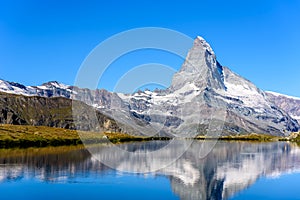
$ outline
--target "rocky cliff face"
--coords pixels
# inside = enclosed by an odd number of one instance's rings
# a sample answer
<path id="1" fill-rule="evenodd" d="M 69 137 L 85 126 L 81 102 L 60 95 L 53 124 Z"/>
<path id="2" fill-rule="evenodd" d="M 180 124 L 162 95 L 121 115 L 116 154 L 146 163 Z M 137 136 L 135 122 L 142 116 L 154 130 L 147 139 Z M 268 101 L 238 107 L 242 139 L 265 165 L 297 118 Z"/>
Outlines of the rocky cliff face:
<path id="1" fill-rule="evenodd" d="M 284 103 L 278 100 L 274 101 L 269 93 L 266 93 L 255 86 L 254 84 L 233 72 L 228 68 L 223 66 L 217 61 L 215 53 L 207 42 L 202 37 L 197 37 L 194 42 L 193 46 L 188 53 L 186 59 L 181 68 L 173 77 L 172 83 L 168 89 L 157 91 L 144 91 L 131 94 L 112 93 L 105 90 L 92 90 L 69 86 L 55 82 L 49 82 L 39 86 L 31 86 L 27 87 L 20 84 L 0 80 L 0 91 L 28 96 L 55 97 L 63 97 L 80 101 L 97 109 L 102 113 L 117 121 L 120 126 L 124 126 L 122 130 L 146 135 L 163 134 L 177 136 L 192 137 L 197 135 L 210 133 L 215 134 L 242 134 L 254 132 L 275 135 L 287 135 L 292 131 L 296 131 L 300 128 L 297 120 L 293 119 L 290 115 L 298 115 L 299 113 L 291 107 L 289 103 Z M 89 119 L 93 119 L 93 111 L 90 116 L 85 116 Z"/>

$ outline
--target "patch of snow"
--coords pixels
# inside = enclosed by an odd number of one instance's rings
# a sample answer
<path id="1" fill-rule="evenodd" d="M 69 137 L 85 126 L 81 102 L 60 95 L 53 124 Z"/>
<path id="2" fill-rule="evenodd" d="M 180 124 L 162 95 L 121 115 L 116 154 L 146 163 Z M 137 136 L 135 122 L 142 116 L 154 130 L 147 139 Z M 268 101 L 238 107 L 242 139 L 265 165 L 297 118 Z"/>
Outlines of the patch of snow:
<path id="1" fill-rule="evenodd" d="M 131 98 L 138 100 L 142 100 L 147 101 L 148 99 L 148 97 L 146 96 L 135 96 Z"/>
<path id="2" fill-rule="evenodd" d="M 246 84 L 240 85 L 230 83 L 225 81 L 225 85 L 227 89 L 224 95 L 227 96 L 243 101 L 244 105 L 248 107 L 260 108 L 261 107 L 268 106 L 268 104 L 264 97 L 255 89 L 257 88 L 253 88 Z"/>
<path id="3" fill-rule="evenodd" d="M 0 81 L 0 90 L 4 90 L 5 91 L 13 89 L 12 88 L 12 87 L 8 82 L 1 80 Z"/>
<path id="4" fill-rule="evenodd" d="M 145 91 L 143 92 L 149 95 L 151 95 L 153 92 L 149 90 L 147 90 Z"/>
<path id="5" fill-rule="evenodd" d="M 290 115 L 293 119 L 300 120 L 300 116 L 292 115 Z"/>
<path id="6" fill-rule="evenodd" d="M 48 87 L 44 86 L 37 86 L 38 89 L 44 90 L 49 89 Z"/>

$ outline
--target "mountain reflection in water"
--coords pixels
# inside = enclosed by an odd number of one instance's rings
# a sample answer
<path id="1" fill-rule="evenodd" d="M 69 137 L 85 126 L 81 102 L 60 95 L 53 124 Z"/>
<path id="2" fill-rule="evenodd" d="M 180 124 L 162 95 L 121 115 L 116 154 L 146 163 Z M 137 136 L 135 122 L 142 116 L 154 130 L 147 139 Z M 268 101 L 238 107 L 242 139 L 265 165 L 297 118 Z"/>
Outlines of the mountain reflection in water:
<path id="1" fill-rule="evenodd" d="M 218 142 L 209 154 L 202 159 L 199 155 L 199 150 L 203 143 L 210 143 L 206 141 L 194 141 L 183 155 L 170 165 L 157 171 L 151 173 L 151 175 L 167 177 L 170 181 L 171 187 L 174 194 L 178 195 L 180 199 L 227 199 L 252 185 L 262 176 L 277 176 L 283 173 L 298 171 L 300 168 L 300 148 L 294 144 L 282 142 L 274 143 L 225 142 Z M 76 176 L 84 177 L 92 173 L 100 176 L 109 171 L 115 171 L 97 161 L 87 150 L 82 147 L 50 147 L 37 149 L 32 148 L 28 149 L 22 149 L 0 150 L 0 184 L 9 181 L 18 181 L 24 179 L 36 179 L 42 182 L 59 182 L 71 184 Z M 128 143 L 119 145 L 123 149 L 128 149 L 132 153 L 137 153 L 140 151 L 152 150 L 162 146 L 161 152 L 159 158 L 155 157 L 148 158 L 147 165 L 139 160 L 130 156 L 124 157 L 120 154 L 109 154 L 107 146 L 97 148 L 97 152 L 116 164 L 117 169 L 131 169 L 135 170 L 145 167 L 159 169 L 160 160 L 167 159 L 173 156 L 172 151 L 176 156 L 176 146 L 169 145 L 162 145 L 163 141 L 149 141 L 151 142 Z M 178 140 L 179 144 L 186 145 L 186 140 Z M 120 173 L 115 173 L 116 176 L 120 176 Z M 131 176 L 137 176 L 135 173 Z"/>

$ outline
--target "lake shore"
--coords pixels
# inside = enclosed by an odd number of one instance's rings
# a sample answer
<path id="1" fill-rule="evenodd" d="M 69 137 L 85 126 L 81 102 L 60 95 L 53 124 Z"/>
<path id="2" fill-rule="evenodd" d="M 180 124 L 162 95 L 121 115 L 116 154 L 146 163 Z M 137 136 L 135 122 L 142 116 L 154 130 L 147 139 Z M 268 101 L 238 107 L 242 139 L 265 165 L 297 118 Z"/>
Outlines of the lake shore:
<path id="1" fill-rule="evenodd" d="M 19 147 L 23 148 L 32 147 L 60 146 L 69 145 L 91 144 L 98 143 L 102 143 L 108 142 L 117 143 L 135 141 L 164 140 L 170 139 L 165 137 L 152 137 L 134 136 L 122 133 L 105 133 L 71 130 L 67 129 L 42 126 L 16 125 L 1 124 L 0 127 L 0 148 L 10 148 Z"/>
<path id="2" fill-rule="evenodd" d="M 61 128 L 57 128 L 42 126 L 14 125 L 2 124 L 0 127 L 0 148 L 10 148 L 19 147 L 23 148 L 32 147 L 60 146 L 69 145 L 91 144 L 108 142 L 117 143 L 139 141 L 162 140 L 167 140 L 172 139 L 167 137 L 156 137 L 134 136 L 122 133 L 111 133 L 113 132 L 105 133 L 93 132 L 70 130 Z M 233 135 L 216 137 L 198 136 L 192 139 L 203 140 L 216 140 L 239 141 L 254 141 L 261 142 L 284 141 L 288 141 L 300 143 L 300 133 L 293 133 L 288 137 L 284 137 L 272 136 L 263 134 L 259 134 L 251 133 L 253 134 L 241 135 Z M 184 139 L 190 139 L 189 137 Z"/>

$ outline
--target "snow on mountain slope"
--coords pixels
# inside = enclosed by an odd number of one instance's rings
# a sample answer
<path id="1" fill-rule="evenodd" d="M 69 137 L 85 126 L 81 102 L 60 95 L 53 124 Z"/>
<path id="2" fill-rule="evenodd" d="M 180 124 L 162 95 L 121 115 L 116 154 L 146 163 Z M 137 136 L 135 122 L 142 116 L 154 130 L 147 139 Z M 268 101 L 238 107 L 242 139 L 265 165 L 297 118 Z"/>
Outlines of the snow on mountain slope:
<path id="1" fill-rule="evenodd" d="M 224 71 L 224 83 L 226 87 L 226 90 L 224 91 L 224 95 L 233 99 L 238 99 L 243 102 L 243 105 L 249 107 L 266 107 L 264 106 L 270 107 L 270 103 L 266 101 L 265 97 L 263 92 L 257 88 L 254 84 L 247 80 L 234 73 L 227 68 L 223 67 Z"/>

